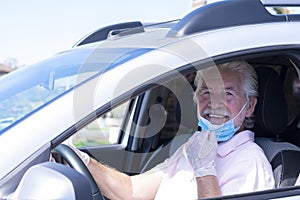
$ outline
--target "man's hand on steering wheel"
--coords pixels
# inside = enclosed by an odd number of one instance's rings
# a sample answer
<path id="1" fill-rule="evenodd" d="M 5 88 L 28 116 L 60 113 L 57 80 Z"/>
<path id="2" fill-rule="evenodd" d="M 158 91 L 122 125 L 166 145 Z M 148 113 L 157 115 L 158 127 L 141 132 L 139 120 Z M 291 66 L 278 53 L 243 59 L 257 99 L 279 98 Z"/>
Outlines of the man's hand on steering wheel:
<path id="1" fill-rule="evenodd" d="M 68 140 L 62 144 L 58 145 L 54 150 L 55 151 L 59 154 L 68 165 L 76 170 L 82 174 L 86 177 L 90 184 L 93 196 L 93 200 L 103 200 L 105 199 L 102 194 L 95 180 L 88 169 L 87 165 L 89 164 L 90 160 L 90 156 L 86 153 L 79 150 Z"/>

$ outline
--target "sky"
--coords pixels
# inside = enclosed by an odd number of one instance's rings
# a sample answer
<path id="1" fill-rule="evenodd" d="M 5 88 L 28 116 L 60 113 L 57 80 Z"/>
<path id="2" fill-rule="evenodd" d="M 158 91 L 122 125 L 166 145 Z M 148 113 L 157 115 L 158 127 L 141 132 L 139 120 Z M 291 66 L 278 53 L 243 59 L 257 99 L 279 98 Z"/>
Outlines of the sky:
<path id="1" fill-rule="evenodd" d="M 73 45 L 86 35 L 102 27 L 116 23 L 126 22 L 131 21 L 158 22 L 182 18 L 187 14 L 192 11 L 192 0 L 84 0 L 47 0 L 43 1 L 39 0 L 28 0 L 24 1 L 10 0 L 0 0 L 0 64 L 11 58 L 16 59 L 19 65 L 28 65 L 39 61 L 51 56 L 56 53 L 72 48 Z M 208 4 L 221 0 L 206 0 Z"/>
<path id="2" fill-rule="evenodd" d="M 115 23 L 140 20 L 147 22 L 156 22 L 182 18 L 185 15 L 192 10 L 192 0 L 95 0 L 53 0 L 49 1 L 31 0 L 22 1 L 12 0 L 10 1 L 0 0 L 0 26 L 1 30 L 0 39 L 0 63 L 10 58 L 16 58 L 19 64 L 28 65 L 39 61 L 59 52 L 70 48 L 83 37 L 89 33 L 102 27 Z"/>

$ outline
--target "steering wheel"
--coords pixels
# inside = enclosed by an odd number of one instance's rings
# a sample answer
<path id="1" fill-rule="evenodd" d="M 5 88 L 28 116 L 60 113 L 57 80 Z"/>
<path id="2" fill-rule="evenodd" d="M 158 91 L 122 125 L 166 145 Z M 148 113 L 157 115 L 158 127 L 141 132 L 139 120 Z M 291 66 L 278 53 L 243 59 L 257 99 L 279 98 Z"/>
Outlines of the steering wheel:
<path id="1" fill-rule="evenodd" d="M 54 148 L 54 150 L 58 153 L 59 153 L 62 158 L 73 168 L 77 171 L 85 176 L 89 182 L 91 187 L 93 198 L 93 200 L 105 200 L 104 196 L 103 195 L 100 191 L 96 182 L 90 172 L 86 166 L 75 152 L 68 146 L 64 144 L 61 144 Z"/>

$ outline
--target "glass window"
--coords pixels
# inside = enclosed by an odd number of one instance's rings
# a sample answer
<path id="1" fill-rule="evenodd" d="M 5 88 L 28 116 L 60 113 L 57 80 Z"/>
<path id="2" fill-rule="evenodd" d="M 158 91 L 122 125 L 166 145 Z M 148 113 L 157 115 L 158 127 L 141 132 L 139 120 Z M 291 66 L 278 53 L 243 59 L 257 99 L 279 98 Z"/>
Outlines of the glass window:
<path id="1" fill-rule="evenodd" d="M 85 127 L 76 133 L 73 138 L 73 142 L 76 147 L 89 147 L 94 146 L 114 144 L 118 143 L 118 140 L 122 131 L 123 126 L 125 126 L 124 121 L 128 112 L 129 100 L 121 105 L 106 113 L 89 124 Z M 128 135 L 123 137 L 123 141 L 128 139 Z"/>
<path id="2" fill-rule="evenodd" d="M 0 135 L 23 119 L 29 116 L 43 107 L 60 98 L 77 86 L 78 86 L 122 64 L 151 50 L 152 49 L 141 48 L 137 49 L 131 48 L 107 48 L 105 49 L 87 49 L 79 51 L 61 53 L 56 55 L 49 59 L 15 71 L 5 76 L 1 77 L 0 82 Z"/>

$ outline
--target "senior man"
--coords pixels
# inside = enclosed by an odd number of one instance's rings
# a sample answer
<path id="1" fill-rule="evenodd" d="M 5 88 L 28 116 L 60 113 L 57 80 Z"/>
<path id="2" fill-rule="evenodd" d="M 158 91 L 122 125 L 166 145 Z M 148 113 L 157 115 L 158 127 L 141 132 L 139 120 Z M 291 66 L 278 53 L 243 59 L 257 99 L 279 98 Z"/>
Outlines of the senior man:
<path id="1" fill-rule="evenodd" d="M 257 78 L 253 67 L 244 61 L 236 61 L 218 65 L 214 67 L 198 71 L 195 80 L 197 88 L 194 94 L 194 101 L 196 102 L 199 121 L 198 125 L 202 128 L 198 131 L 169 158 L 149 171 L 135 176 L 129 176 L 102 164 L 91 158 L 86 154 L 72 147 L 88 167 L 103 194 L 110 199 L 193 199 L 249 192 L 273 188 L 274 184 L 273 172 L 269 163 L 260 147 L 254 143 L 254 133 L 247 129 L 253 125 L 251 118 L 257 102 Z"/>

